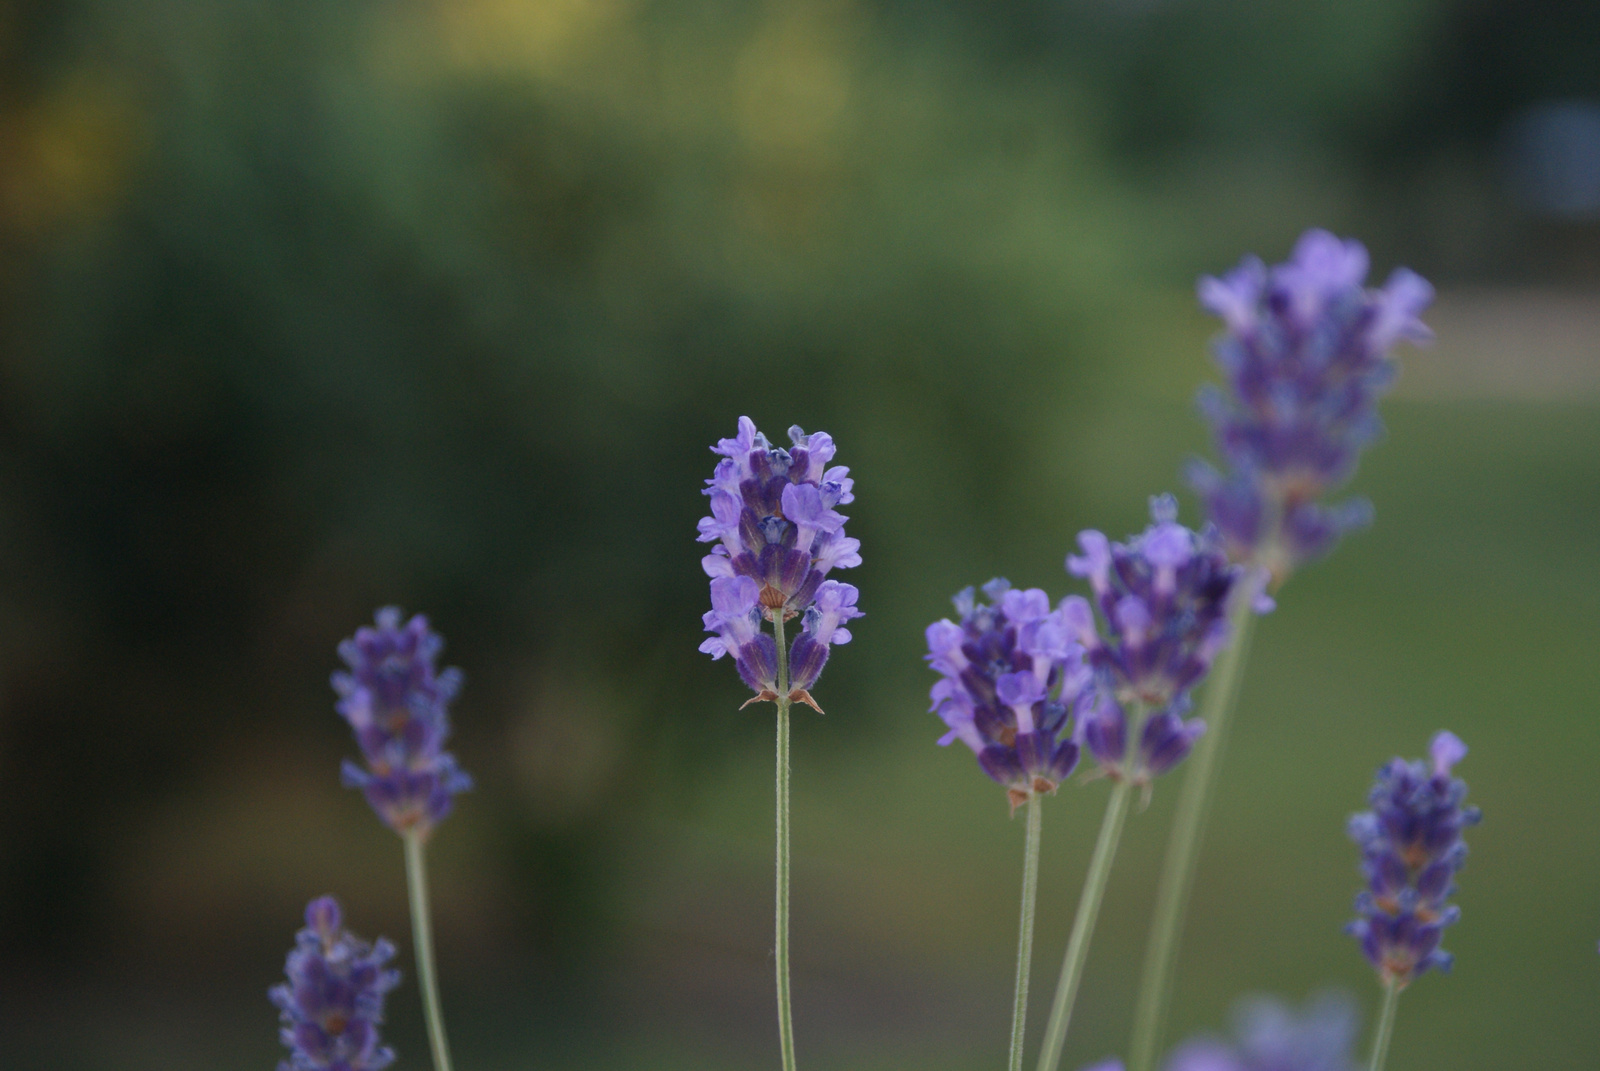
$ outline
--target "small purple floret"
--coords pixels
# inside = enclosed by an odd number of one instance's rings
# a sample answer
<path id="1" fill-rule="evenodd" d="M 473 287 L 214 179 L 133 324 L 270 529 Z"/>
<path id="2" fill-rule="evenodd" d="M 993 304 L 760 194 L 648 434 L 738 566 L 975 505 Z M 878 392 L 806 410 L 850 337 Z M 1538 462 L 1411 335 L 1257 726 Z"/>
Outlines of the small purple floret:
<path id="1" fill-rule="evenodd" d="M 1382 432 L 1375 402 L 1395 379 L 1396 365 L 1387 353 L 1399 341 L 1423 343 L 1433 336 L 1417 317 L 1433 298 L 1432 286 L 1408 269 L 1396 269 L 1382 290 L 1363 288 L 1369 260 L 1362 245 L 1313 229 L 1301 237 L 1289 261 L 1269 269 L 1253 256 L 1223 278 L 1203 277 L 1198 284 L 1199 304 L 1223 320 L 1227 331 L 1214 345 L 1215 357 L 1228 382 L 1227 392 L 1207 387 L 1198 400 L 1229 470 L 1226 475 L 1199 461 L 1189 475 L 1235 560 L 1268 567 L 1278 582 L 1300 564 L 1328 552 L 1344 532 L 1370 522 L 1371 508 L 1364 502 L 1324 505 L 1324 493 L 1343 484 L 1353 474 L 1360 452 Z"/>
<path id="2" fill-rule="evenodd" d="M 1080 533 L 1081 556 L 1068 556 L 1067 571 L 1090 582 L 1094 601 L 1076 595 L 1064 600 L 1060 613 L 1065 630 L 1087 651 L 1087 659 L 1103 683 L 1093 705 L 1081 715 L 1077 732 L 1081 743 L 1108 773 L 1144 784 L 1182 762 L 1204 730 L 1202 721 L 1182 719 L 1191 689 L 1202 679 L 1229 638 L 1228 607 L 1230 598 L 1248 596 L 1241 586 L 1249 581 L 1244 568 L 1229 563 L 1212 526 L 1197 533 L 1176 522 L 1177 506 L 1170 494 L 1151 499 L 1152 525 L 1126 543 L 1111 543 L 1100 531 Z M 1126 709 L 1132 703 L 1151 713 L 1138 727 L 1137 756 L 1128 761 L 1129 729 Z M 1271 604 L 1258 601 L 1255 609 L 1263 613 Z"/>
<path id="3" fill-rule="evenodd" d="M 394 1062 L 394 1051 L 380 1044 L 378 1028 L 382 1021 L 385 995 L 399 983 L 400 972 L 385 967 L 396 951 L 385 938 L 370 945 L 343 930 L 339 904 L 330 896 L 311 901 L 306 910 L 306 927 L 296 934 L 296 946 L 288 955 L 286 965 L 287 982 L 269 990 L 269 997 L 280 1010 L 280 1037 L 291 1056 L 279 1065 L 279 1071 L 378 1071 Z"/>
<path id="4" fill-rule="evenodd" d="M 931 690 L 932 706 L 950 729 L 938 742 L 945 746 L 959 739 L 972 749 L 985 773 L 1010 791 L 1013 807 L 1034 792 L 1051 792 L 1076 766 L 1080 748 L 1070 735 L 1061 737 L 1073 710 L 1084 711 L 1092 702 L 1092 671 L 1086 663 L 1082 647 L 1072 640 L 1061 609 L 1051 610 L 1047 595 L 1040 589 L 1016 590 L 1001 578 L 982 586 L 989 603 L 979 603 L 974 589 L 966 588 L 953 599 L 961 621 L 939 620 L 926 629 L 929 665 L 943 677 Z"/>
<path id="5" fill-rule="evenodd" d="M 430 630 L 426 618 L 418 614 L 402 625 L 400 609 L 386 606 L 375 614 L 377 628 L 361 628 L 337 649 L 350 670 L 333 673 L 332 686 L 340 697 L 336 708 L 352 727 L 367 768 L 346 760 L 342 771 L 345 785 L 361 788 L 376 812 L 394 831 L 426 837 L 451 809 L 454 795 L 473 784 L 443 747 L 450 732 L 448 706 L 461 685 L 461 672 L 453 667 L 437 673 L 433 664 L 443 646 L 443 638 Z"/>
<path id="6" fill-rule="evenodd" d="M 1467 754 L 1466 746 L 1452 733 L 1440 732 L 1431 744 L 1429 762 L 1395 759 L 1379 769 L 1370 798 L 1372 810 L 1353 815 L 1348 824 L 1349 836 L 1360 847 L 1368 887 L 1355 900 L 1359 917 L 1347 927 L 1385 984 L 1393 981 L 1402 987 L 1429 969 L 1449 970 L 1453 958 L 1439 947 L 1443 929 L 1457 921 L 1460 911 L 1446 900 L 1455 892 L 1454 877 L 1465 861 L 1466 849 L 1461 830 L 1478 823 L 1482 815 L 1476 807 L 1462 806 L 1468 786 L 1452 774 L 1453 766 Z"/>
<path id="7" fill-rule="evenodd" d="M 1211 1037 L 1192 1038 L 1173 1052 L 1164 1066 L 1166 1071 L 1354 1071 L 1356 1066 L 1350 1051 L 1356 1037 L 1357 1017 L 1352 1001 L 1340 994 L 1325 994 L 1313 998 L 1302 1013 L 1273 998 L 1255 997 L 1242 1002 L 1235 1014 L 1235 1041 Z"/>
<path id="8" fill-rule="evenodd" d="M 762 623 L 780 613 L 784 621 L 802 615 L 802 626 L 788 652 L 791 694 L 803 693 L 817 681 L 833 644 L 849 643 L 852 634 L 843 624 L 864 614 L 856 606 L 859 592 L 854 586 L 825 579 L 830 570 L 860 565 L 859 541 L 844 535 L 845 517 L 834 508 L 853 501 L 853 481 L 844 467 L 828 467 L 836 451 L 830 435 L 790 427 L 791 448 L 774 448 L 748 417 L 740 417 L 737 437 L 720 440 L 712 451 L 722 456 L 704 493 L 711 498 L 711 515 L 699 521 L 699 541 L 716 543 L 701 562 L 711 581 L 712 610 L 703 619 L 707 631 L 716 633 L 699 647 L 714 658 L 731 655 L 743 681 L 759 695 L 771 699 L 777 690 L 778 651 L 773 637 L 763 632 Z"/>

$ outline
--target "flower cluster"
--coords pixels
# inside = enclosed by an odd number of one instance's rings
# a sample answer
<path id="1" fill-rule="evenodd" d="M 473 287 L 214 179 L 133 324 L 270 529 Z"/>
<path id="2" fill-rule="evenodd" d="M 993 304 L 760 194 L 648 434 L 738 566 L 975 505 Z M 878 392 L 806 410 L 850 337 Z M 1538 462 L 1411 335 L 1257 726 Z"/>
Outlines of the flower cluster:
<path id="1" fill-rule="evenodd" d="M 1432 335 L 1417 317 L 1432 299 L 1432 286 L 1410 270 L 1396 269 L 1381 291 L 1363 288 L 1369 257 L 1359 242 L 1342 241 L 1326 231 L 1312 230 L 1301 237 L 1289 261 L 1270 269 L 1253 256 L 1222 278 L 1203 277 L 1197 287 L 1200 304 L 1223 320 L 1227 330 L 1214 347 L 1215 356 L 1228 381 L 1229 391 L 1206 388 L 1199 401 L 1230 471 L 1226 476 L 1201 462 L 1192 467 L 1191 479 L 1236 560 L 1265 565 L 1279 582 L 1298 564 L 1326 553 L 1345 530 L 1368 523 L 1371 509 L 1364 501 L 1325 506 L 1319 497 L 1350 478 L 1361 450 L 1381 432 L 1375 401 L 1394 379 L 1395 367 L 1387 352 L 1399 341 L 1423 342 Z"/>
<path id="2" fill-rule="evenodd" d="M 1357 1015 L 1349 998 L 1336 994 L 1324 994 L 1311 1000 L 1302 1014 L 1273 998 L 1259 997 L 1243 1001 L 1235 1015 L 1235 1042 L 1206 1038 L 1192 1040 L 1180 1046 L 1169 1058 L 1164 1071 L 1353 1071 L 1356 1065 L 1349 1052 L 1356 1036 Z"/>
<path id="3" fill-rule="evenodd" d="M 385 995 L 399 983 L 400 973 L 384 966 L 396 953 L 391 943 L 381 938 L 372 946 L 343 930 L 340 906 L 331 896 L 313 900 L 305 910 L 306 927 L 296 934 L 296 947 L 288 954 L 286 966 L 287 983 L 272 988 L 268 994 L 280 1011 L 282 1043 L 290 1049 L 290 1059 L 279 1065 L 279 1071 L 377 1071 L 394 1062 L 394 1051 L 380 1044 L 379 1032 Z"/>
<path id="4" fill-rule="evenodd" d="M 1379 769 L 1370 797 L 1372 810 L 1352 816 L 1348 825 L 1349 836 L 1360 847 L 1368 888 L 1358 895 L 1355 908 L 1361 917 L 1348 926 L 1384 983 L 1404 986 L 1429 968 L 1449 969 L 1453 957 L 1438 948 L 1443 929 L 1457 920 L 1460 910 L 1445 901 L 1454 891 L 1454 876 L 1464 863 L 1466 848 L 1461 831 L 1481 820 L 1479 809 L 1462 805 L 1468 788 L 1451 770 L 1467 754 L 1467 747 L 1452 733 L 1440 732 L 1430 746 L 1431 765 L 1396 758 Z"/>
<path id="5" fill-rule="evenodd" d="M 1211 527 L 1197 533 L 1176 522 L 1177 502 L 1168 494 L 1151 499 L 1152 525 L 1126 543 L 1111 543 L 1100 531 L 1083 531 L 1078 538 L 1084 554 L 1067 558 L 1067 571 L 1090 581 L 1095 603 L 1075 595 L 1062 602 L 1062 619 L 1103 682 L 1094 708 L 1081 719 L 1079 733 L 1083 744 L 1108 773 L 1144 783 L 1172 768 L 1186 756 L 1205 727 L 1198 719 L 1183 720 L 1191 690 L 1229 639 L 1228 603 L 1245 573 L 1227 560 Z M 1136 703 L 1150 714 L 1143 722 L 1136 756 L 1127 756 L 1128 721 L 1125 706 Z M 1097 630 L 1095 606 L 1104 622 L 1105 638 Z"/>
<path id="6" fill-rule="evenodd" d="M 844 534 L 847 519 L 834 508 L 853 501 L 852 482 L 845 467 L 828 467 L 836 451 L 830 435 L 790 427 L 791 448 L 774 448 L 748 417 L 740 417 L 737 437 L 719 441 L 712 451 L 722 456 L 704 493 L 711 497 L 711 515 L 699 521 L 699 540 L 716 544 L 701 562 L 711 581 L 712 610 L 703 616 L 706 630 L 716 634 L 699 647 L 714 658 L 732 656 L 743 680 L 763 699 L 777 699 L 781 658 L 775 640 L 761 629 L 763 618 L 780 622 L 803 614 L 803 627 L 787 652 L 789 698 L 813 704 L 807 691 L 821 672 L 832 644 L 849 642 L 851 635 L 844 623 L 862 615 L 855 586 L 825 579 L 830 570 L 860 565 L 859 541 Z"/>
<path id="7" fill-rule="evenodd" d="M 336 708 L 350 724 L 368 768 L 363 769 L 347 759 L 343 766 L 343 780 L 348 787 L 360 787 L 379 816 L 395 831 L 425 837 L 451 809 L 454 794 L 471 787 L 471 779 L 457 767 L 454 757 L 441 749 L 449 734 L 448 705 L 460 687 L 461 673 L 453 668 L 437 672 L 433 664 L 444 643 L 441 637 L 429 629 L 426 618 L 418 614 L 402 625 L 400 609 L 386 606 L 375 614 L 377 628 L 362 628 L 338 647 L 350 671 L 334 673 L 331 684 L 340 697 Z"/>
<path id="8" fill-rule="evenodd" d="M 972 587 L 964 590 L 953 599 L 961 621 L 941 620 L 927 627 L 928 661 L 943 677 L 931 690 L 932 706 L 950 729 L 938 743 L 945 746 L 958 739 L 970 746 L 987 775 L 1007 788 L 1013 807 L 1026 800 L 1030 792 L 1050 792 L 1074 769 L 1080 749 L 1072 739 L 1058 739 L 1074 708 L 1088 702 L 1093 673 L 1085 661 L 1083 649 L 1070 639 L 1061 609 L 1052 610 L 1042 589 L 1016 590 L 1004 579 L 994 579 L 982 587 L 990 603 L 979 603 Z"/>

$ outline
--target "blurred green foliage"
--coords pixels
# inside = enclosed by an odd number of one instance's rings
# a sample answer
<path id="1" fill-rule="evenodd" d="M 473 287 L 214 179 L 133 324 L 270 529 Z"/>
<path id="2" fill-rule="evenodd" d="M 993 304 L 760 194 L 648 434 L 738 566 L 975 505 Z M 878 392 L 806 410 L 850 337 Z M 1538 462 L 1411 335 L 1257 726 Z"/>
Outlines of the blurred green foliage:
<path id="1" fill-rule="evenodd" d="M 687 0 L 220 0 L 214 4 L 0 1 L 0 658 L 0 1027 L 14 1068 L 266 1067 L 275 1057 L 268 986 L 306 898 L 337 890 L 358 931 L 405 933 L 398 846 L 335 777 L 349 745 L 325 684 L 336 644 L 383 602 L 429 612 L 468 674 L 456 749 L 481 785 L 436 841 L 445 997 L 465 1066 L 741 1067 L 770 1056 L 767 949 L 768 719 L 748 709 L 731 671 L 695 653 L 706 590 L 692 536 L 713 443 L 745 412 L 767 429 L 826 427 L 858 479 L 864 620 L 817 692 L 830 715 L 797 728 L 796 1003 L 802 1053 L 835 1068 L 976 1067 L 999 1058 L 1021 836 L 972 764 L 933 748 L 920 634 L 953 590 L 996 574 L 1064 593 L 1060 559 L 1081 526 L 1128 532 L 1204 439 L 1188 408 L 1210 331 L 1183 291 L 1251 249 L 1276 258 L 1312 223 L 1362 236 L 1382 270 L 1402 259 L 1441 283 L 1589 284 L 1600 264 L 1593 227 L 1516 218 L 1499 188 L 1499 131 L 1522 106 L 1599 93 L 1600 18 L 1591 5 L 1110 0 L 691 2 Z M 1448 723 L 1476 749 L 1463 770 L 1488 815 L 1463 882 L 1458 974 L 1407 994 L 1395 1066 L 1580 1066 L 1596 1046 L 1592 918 L 1600 877 L 1592 836 L 1599 442 L 1592 396 L 1559 403 L 1400 401 L 1360 486 L 1378 502 L 1378 526 L 1293 584 L 1263 631 L 1202 875 L 1174 1025 L 1217 1027 L 1239 993 L 1368 983 L 1339 927 L 1357 879 L 1341 829 L 1375 763 Z M 1085 1061 L 1121 1046 L 1169 800 L 1157 796 L 1119 863 L 1068 1060 Z M 1071 788 L 1048 814 L 1040 963 L 1059 953 L 1099 794 Z M 409 988 L 395 996 L 392 1031 L 408 1067 L 425 1051 Z"/>

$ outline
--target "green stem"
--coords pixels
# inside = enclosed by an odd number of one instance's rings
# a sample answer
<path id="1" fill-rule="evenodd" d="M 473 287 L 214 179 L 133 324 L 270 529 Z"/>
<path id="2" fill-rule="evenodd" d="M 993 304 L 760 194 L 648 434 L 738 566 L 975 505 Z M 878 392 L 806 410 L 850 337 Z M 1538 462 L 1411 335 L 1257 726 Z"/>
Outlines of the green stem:
<path id="1" fill-rule="evenodd" d="M 1120 836 L 1124 827 L 1131 784 L 1128 778 L 1120 777 L 1112 788 L 1097 842 L 1093 853 L 1071 933 L 1040 1056 L 1039 1071 L 1057 1071 L 1088 949 Z M 1130 739 L 1137 740 L 1139 736 L 1130 733 Z"/>
<path id="2" fill-rule="evenodd" d="M 781 1059 L 784 1071 L 795 1071 L 796 1065 L 790 991 L 789 945 L 790 890 L 790 731 L 789 670 L 783 616 L 783 611 L 780 607 L 772 612 L 777 654 L 776 830 L 776 877 L 775 942 L 776 980 Z"/>
<path id="3" fill-rule="evenodd" d="M 1200 715 L 1208 727 L 1194 749 L 1177 805 L 1157 891 L 1157 900 L 1146 951 L 1130 1049 L 1130 1071 L 1152 1071 L 1161 1042 L 1174 979 L 1178 947 L 1210 803 L 1211 790 L 1227 736 L 1231 712 L 1235 706 L 1255 620 L 1250 598 L 1241 593 L 1230 610 L 1232 640 L 1218 657 Z"/>
<path id="4" fill-rule="evenodd" d="M 422 836 L 414 832 L 403 835 L 411 917 L 419 986 L 422 992 L 427 1029 L 435 1071 L 451 1071 L 451 1065 L 438 993 L 434 961 L 432 932 Z"/>
<path id="5" fill-rule="evenodd" d="M 1391 979 L 1385 986 L 1385 995 L 1376 1032 L 1369 1071 L 1383 1071 L 1386 1061 L 1392 1033 L 1398 998 L 1401 987 L 1396 981 Z"/>
<path id="6" fill-rule="evenodd" d="M 1038 793 L 1030 791 L 1027 805 L 1026 834 L 1019 937 L 1009 1064 L 1009 1071 L 1021 1071 L 1025 1036 L 1025 1024 L 1031 966 L 1040 847 L 1042 800 Z"/>

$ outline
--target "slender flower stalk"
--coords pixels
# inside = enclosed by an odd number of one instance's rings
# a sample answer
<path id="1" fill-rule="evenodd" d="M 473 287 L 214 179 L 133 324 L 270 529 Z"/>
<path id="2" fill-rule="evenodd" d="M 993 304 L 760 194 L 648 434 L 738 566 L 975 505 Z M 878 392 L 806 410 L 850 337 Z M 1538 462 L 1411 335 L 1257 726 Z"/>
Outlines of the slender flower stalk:
<path id="1" fill-rule="evenodd" d="M 790 937 L 790 730 L 789 667 L 785 644 L 783 616 L 779 613 L 772 616 L 777 654 L 776 811 L 775 913 L 775 967 L 781 1061 L 784 1071 L 794 1071 L 796 1064 L 792 1016 L 789 941 Z"/>
<path id="2" fill-rule="evenodd" d="M 1190 769 L 1183 782 L 1157 890 L 1157 901 L 1143 969 L 1143 979 L 1136 1007 L 1130 1057 L 1133 1068 L 1153 1068 L 1162 1038 L 1176 961 L 1177 948 L 1195 872 L 1194 861 L 1197 857 L 1209 808 L 1215 768 L 1220 763 L 1247 656 L 1256 616 L 1247 598 L 1236 598 L 1229 614 L 1235 637 L 1215 663 L 1213 679 L 1204 693 L 1201 716 L 1208 729 L 1195 748 Z"/>
<path id="3" fill-rule="evenodd" d="M 1387 1058 L 1399 996 L 1402 986 L 1396 979 L 1391 978 L 1385 985 L 1385 993 L 1375 1036 L 1372 1054 L 1369 1063 L 1369 1071 L 1383 1071 Z"/>
<path id="4" fill-rule="evenodd" d="M 1058 1068 L 1090 942 L 1125 822 L 1132 781 L 1123 778 L 1113 785 L 1079 902 L 1040 1054 L 1039 1071 L 1054 1071 Z"/>
<path id="5" fill-rule="evenodd" d="M 1025 1044 L 1026 1020 L 1036 909 L 1038 869 L 1041 827 L 1042 796 L 1030 793 L 1027 803 L 1025 849 L 1013 1015 L 1008 1065 L 1008 1071 L 1021 1071 Z"/>
<path id="6" fill-rule="evenodd" d="M 710 581 L 711 610 L 702 618 L 707 631 L 716 633 L 699 647 L 714 659 L 731 656 L 742 679 L 756 694 L 745 703 L 772 701 L 776 708 L 776 771 L 775 960 L 780 1047 L 783 1071 L 795 1071 L 795 1057 L 790 989 L 790 710 L 796 701 L 820 710 L 810 693 L 828 658 L 832 645 L 848 643 L 853 636 L 845 623 L 861 616 L 856 587 L 825 578 L 832 569 L 860 565 L 859 542 L 843 533 L 847 518 L 834 509 L 853 500 L 853 481 L 844 467 L 828 467 L 836 451 L 830 435 L 790 427 L 791 448 L 775 448 L 747 416 L 739 418 L 737 436 L 719 441 L 711 450 L 721 456 L 704 492 L 711 499 L 711 515 L 699 520 L 699 541 L 715 544 L 701 562 Z M 791 643 L 786 636 L 786 621 L 801 616 L 803 624 Z"/>
<path id="7" fill-rule="evenodd" d="M 422 994 L 426 1024 L 435 1071 L 451 1071 L 451 1063 L 438 990 L 425 862 L 423 837 L 414 831 L 404 836 L 409 905 L 411 917 L 419 984 Z"/>
<path id="8" fill-rule="evenodd" d="M 332 683 L 340 698 L 337 708 L 352 727 L 366 763 L 365 769 L 347 760 L 343 772 L 345 785 L 360 788 L 379 817 L 402 837 L 418 972 L 435 1071 L 452 1071 L 437 985 L 423 846 L 441 820 L 451 811 L 455 794 L 473 785 L 443 746 L 450 732 L 448 705 L 460 687 L 461 673 L 455 668 L 437 671 L 434 663 L 444 644 L 420 614 L 401 625 L 401 611 L 389 606 L 376 612 L 376 628 L 359 628 L 354 637 L 340 644 L 339 653 L 350 669 L 333 674 Z"/>
<path id="9" fill-rule="evenodd" d="M 1373 510 L 1363 499 L 1327 505 L 1323 495 L 1349 480 L 1365 447 L 1382 433 L 1375 403 L 1396 378 L 1396 364 L 1388 353 L 1399 342 L 1425 343 L 1433 336 L 1418 316 L 1433 298 L 1432 286 L 1407 268 L 1394 271 L 1381 290 L 1364 287 L 1369 258 L 1362 244 L 1314 229 L 1301 236 L 1289 261 L 1269 269 L 1253 256 L 1222 278 L 1202 277 L 1197 288 L 1201 305 L 1224 321 L 1226 329 L 1213 350 L 1229 389 L 1203 388 L 1198 401 L 1229 471 L 1196 461 L 1188 473 L 1233 560 L 1260 572 L 1274 591 L 1300 566 L 1331 551 L 1344 533 L 1369 523 Z M 1170 836 L 1141 980 L 1131 1052 L 1131 1071 L 1153 1071 L 1174 978 L 1183 915 L 1192 884 L 1210 797 L 1247 653 L 1242 641 L 1205 710 L 1213 735 L 1188 775 Z"/>

